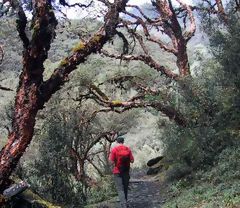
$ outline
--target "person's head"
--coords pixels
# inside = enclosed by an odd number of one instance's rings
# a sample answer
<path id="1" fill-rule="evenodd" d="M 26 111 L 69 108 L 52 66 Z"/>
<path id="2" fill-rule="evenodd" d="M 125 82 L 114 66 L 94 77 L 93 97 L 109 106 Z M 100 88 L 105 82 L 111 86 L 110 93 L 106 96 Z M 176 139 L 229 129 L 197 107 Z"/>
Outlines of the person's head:
<path id="1" fill-rule="evenodd" d="M 124 142 L 124 137 L 123 136 L 119 136 L 120 137 L 117 137 L 116 141 L 118 142 L 116 143 L 123 144 Z"/>

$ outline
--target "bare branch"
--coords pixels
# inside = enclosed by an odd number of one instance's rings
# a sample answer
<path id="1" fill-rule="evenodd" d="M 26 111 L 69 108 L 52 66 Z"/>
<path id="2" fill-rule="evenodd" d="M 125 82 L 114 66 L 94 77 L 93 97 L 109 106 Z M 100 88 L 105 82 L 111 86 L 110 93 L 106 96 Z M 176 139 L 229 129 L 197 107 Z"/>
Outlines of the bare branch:
<path id="1" fill-rule="evenodd" d="M 60 0 L 60 4 L 64 6 L 71 7 L 75 7 L 86 8 L 90 7 L 93 3 L 93 1 L 92 1 L 88 4 L 83 4 L 79 3 L 69 4 L 64 0 Z"/>
<path id="2" fill-rule="evenodd" d="M 157 95 L 161 92 L 159 91 L 148 88 L 145 88 L 141 86 L 141 90 L 144 92 L 138 94 L 127 101 L 114 100 L 110 100 L 105 93 L 104 93 L 98 88 L 98 90 L 91 91 L 95 97 L 92 99 L 102 106 L 106 107 L 105 108 L 95 111 L 92 115 L 95 117 L 98 113 L 103 112 L 111 112 L 122 113 L 131 109 L 136 108 L 140 108 L 151 107 L 161 112 L 167 116 L 171 119 L 175 120 L 176 123 L 182 126 L 186 126 L 187 124 L 186 120 L 185 120 L 183 115 L 175 109 L 173 107 L 163 104 L 162 105 L 163 101 L 146 101 L 145 98 L 146 95 Z M 93 88 L 96 89 L 97 85 Z M 100 95 L 104 95 L 103 97 Z"/>
<path id="3" fill-rule="evenodd" d="M 228 21 L 228 20 L 227 16 L 225 12 L 225 10 L 223 6 L 222 0 L 216 0 L 216 4 L 218 9 L 219 14 L 222 16 L 226 24 Z"/>
<path id="4" fill-rule="evenodd" d="M 25 30 L 27 23 L 27 18 L 25 13 L 23 9 L 20 5 L 21 4 L 17 5 L 18 10 L 17 8 L 18 19 L 16 20 L 18 33 L 19 33 L 19 36 L 23 42 L 24 49 L 25 48 L 27 48 L 29 44 L 29 40 L 25 32 Z"/>
<path id="5" fill-rule="evenodd" d="M 123 11 L 127 16 L 131 17 L 130 19 L 123 16 L 121 19 L 121 24 L 118 26 L 126 28 L 127 32 L 132 35 L 132 37 L 138 41 L 139 45 L 143 51 L 143 55 L 127 55 L 121 56 L 114 54 L 110 54 L 106 51 L 102 51 L 106 56 L 118 59 L 130 61 L 131 60 L 136 60 L 141 61 L 170 78 L 176 80 L 183 77 L 190 76 L 190 70 L 188 61 L 187 48 L 187 42 L 191 39 L 195 32 L 196 28 L 195 20 L 193 14 L 191 7 L 183 2 L 182 0 L 177 0 L 180 5 L 181 10 L 176 11 L 172 4 L 171 0 L 166 1 L 160 0 L 151 1 L 157 13 L 157 17 L 153 18 L 148 17 L 140 7 L 132 5 L 127 6 L 139 10 L 140 15 L 135 14 L 128 11 Z M 176 63 L 180 72 L 174 74 L 174 70 L 168 69 L 155 60 L 155 51 L 153 56 L 147 46 L 147 42 L 151 42 L 156 44 L 163 50 L 174 55 L 177 59 Z M 189 19 L 190 25 L 188 29 L 182 27 L 180 23 L 181 18 L 178 16 L 181 12 L 185 22 L 186 17 L 190 18 Z M 165 35 L 171 40 L 170 44 L 163 41 L 162 37 L 156 30 L 161 32 Z"/>
<path id="6" fill-rule="evenodd" d="M 100 51 L 104 44 L 116 34 L 116 27 L 118 23 L 119 13 L 120 11 L 124 10 L 125 6 L 127 2 L 126 0 L 115 0 L 115 4 L 111 5 L 109 10 L 105 17 L 105 23 L 103 27 L 98 30 L 98 32 L 93 35 L 89 40 L 84 42 L 80 42 L 73 50 L 73 54 L 65 58 L 60 65 L 54 72 L 50 78 L 44 83 L 42 85 L 40 90 L 43 97 L 43 101 L 42 105 L 50 99 L 51 95 L 57 91 L 68 79 L 68 75 L 74 70 L 76 69 L 79 64 L 84 62 L 87 56 L 88 56 L 92 53 L 96 53 L 96 52 Z"/>
<path id="7" fill-rule="evenodd" d="M 98 173 L 102 178 L 104 176 L 101 170 L 96 166 L 92 160 L 88 159 L 87 160 L 95 169 L 95 171 L 96 169 Z"/>
<path id="8" fill-rule="evenodd" d="M 176 80 L 179 78 L 178 74 L 176 74 L 170 70 L 163 66 L 157 63 L 151 56 L 143 55 L 120 55 L 110 54 L 105 50 L 101 50 L 102 54 L 106 55 L 105 56 L 117 59 L 121 59 L 126 61 L 130 61 L 134 60 L 137 61 L 141 61 L 143 62 L 152 68 L 159 72 L 160 72 L 170 78 Z"/>
<path id="9" fill-rule="evenodd" d="M 127 7 L 133 8 L 137 9 L 144 18 L 150 23 L 154 23 L 154 22 L 151 18 L 144 14 L 144 13 L 141 8 L 140 10 L 140 7 L 135 5 L 127 5 Z"/>
<path id="10" fill-rule="evenodd" d="M 188 32 L 184 35 L 187 41 L 189 41 L 193 36 L 195 34 L 196 28 L 195 18 L 194 18 L 192 10 L 190 6 L 186 4 L 181 0 L 177 0 L 181 6 L 182 8 L 186 10 L 189 16 L 190 22 L 190 28 Z"/>
<path id="11" fill-rule="evenodd" d="M 0 90 L 7 91 L 15 91 L 13 89 L 6 87 L 0 85 Z"/>
<path id="12" fill-rule="evenodd" d="M 160 48 L 166 51 L 175 55 L 176 57 L 177 53 L 177 50 L 175 48 L 171 48 L 169 47 L 165 44 L 164 43 L 164 42 L 159 39 L 155 36 L 150 36 L 152 37 L 149 37 L 146 39 L 150 41 L 158 44 Z"/>

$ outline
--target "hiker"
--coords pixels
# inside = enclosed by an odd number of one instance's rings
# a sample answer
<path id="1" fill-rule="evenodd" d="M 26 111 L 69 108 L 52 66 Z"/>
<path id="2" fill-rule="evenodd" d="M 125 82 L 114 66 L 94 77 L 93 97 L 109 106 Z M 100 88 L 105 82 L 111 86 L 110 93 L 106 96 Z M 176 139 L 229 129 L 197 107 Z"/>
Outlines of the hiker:
<path id="1" fill-rule="evenodd" d="M 113 147 L 110 153 L 109 159 L 111 163 L 114 167 L 113 169 L 114 179 L 118 193 L 121 205 L 121 207 L 127 207 L 127 197 L 129 181 L 130 177 L 129 173 L 130 169 L 130 163 L 134 163 L 134 158 L 133 156 L 130 148 L 124 145 L 124 137 L 120 136 L 116 139 L 117 145 L 118 146 Z"/>

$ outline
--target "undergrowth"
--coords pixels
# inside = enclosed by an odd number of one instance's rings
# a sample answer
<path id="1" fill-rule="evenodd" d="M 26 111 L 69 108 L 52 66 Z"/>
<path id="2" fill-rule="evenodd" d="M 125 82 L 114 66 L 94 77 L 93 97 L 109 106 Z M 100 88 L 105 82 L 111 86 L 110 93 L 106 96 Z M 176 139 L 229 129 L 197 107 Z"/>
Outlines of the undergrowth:
<path id="1" fill-rule="evenodd" d="M 97 187 L 92 189 L 91 194 L 91 198 L 90 196 L 86 204 L 93 204 L 101 202 L 109 199 L 117 195 L 117 191 L 116 193 L 114 182 L 112 177 L 104 177 L 101 182 L 101 184 Z"/>
<path id="2" fill-rule="evenodd" d="M 240 208 L 240 164 L 239 160 L 240 156 L 240 147 L 235 148 L 229 147 L 222 152 L 219 156 L 218 159 L 213 168 L 209 168 L 209 169 L 205 171 L 201 170 L 194 174 L 191 182 L 187 179 L 182 179 L 174 183 L 171 188 L 170 193 L 171 196 L 164 205 L 163 208 L 188 208 L 192 207 L 197 208 Z"/>

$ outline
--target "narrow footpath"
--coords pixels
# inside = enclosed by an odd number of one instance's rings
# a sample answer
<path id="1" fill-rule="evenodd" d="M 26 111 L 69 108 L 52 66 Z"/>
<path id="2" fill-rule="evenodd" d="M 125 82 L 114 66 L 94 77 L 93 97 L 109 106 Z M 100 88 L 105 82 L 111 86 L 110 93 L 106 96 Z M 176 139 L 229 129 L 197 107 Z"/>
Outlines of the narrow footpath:
<path id="1" fill-rule="evenodd" d="M 129 190 L 128 197 L 128 207 L 131 208 L 161 208 L 161 205 L 164 204 L 165 200 L 165 196 L 167 188 L 166 185 L 164 185 L 155 180 L 151 177 L 146 176 L 142 176 L 142 174 L 133 174 L 131 179 L 130 180 Z M 120 208 L 120 204 L 118 198 L 119 197 L 117 197 L 112 200 L 98 204 L 95 208 Z"/>
<path id="2" fill-rule="evenodd" d="M 162 186 L 159 182 L 155 181 L 153 181 L 150 177 L 149 179 L 145 178 L 141 178 L 143 179 L 132 179 L 130 182 L 129 201 L 129 207 L 132 208 L 160 208 L 161 206 L 164 202 L 164 198 L 161 194 L 161 190 Z"/>

